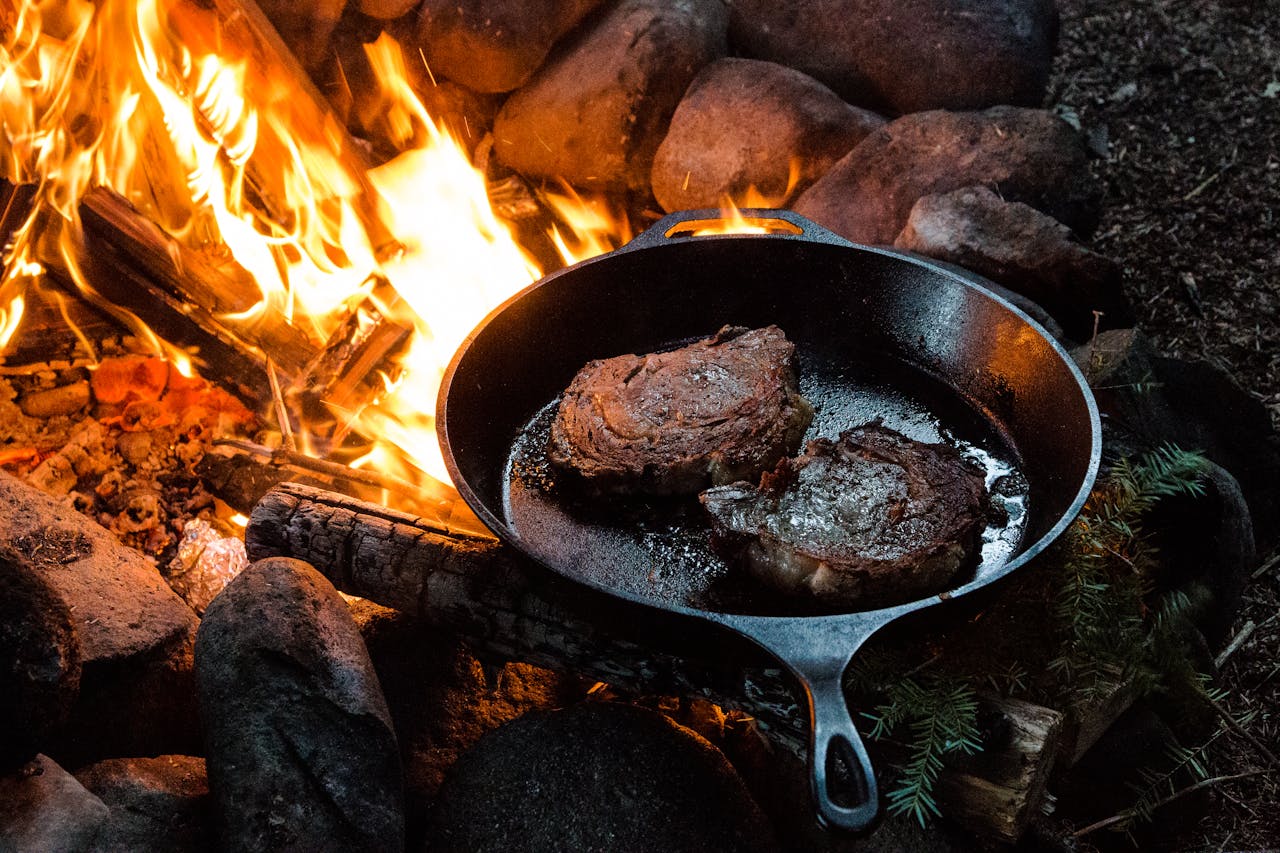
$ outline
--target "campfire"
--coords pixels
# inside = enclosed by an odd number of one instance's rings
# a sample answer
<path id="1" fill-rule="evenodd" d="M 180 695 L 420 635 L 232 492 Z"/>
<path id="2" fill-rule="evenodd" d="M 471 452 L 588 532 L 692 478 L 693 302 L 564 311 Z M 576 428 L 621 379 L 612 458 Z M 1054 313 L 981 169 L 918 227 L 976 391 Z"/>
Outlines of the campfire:
<path id="1" fill-rule="evenodd" d="M 818 32 L 811 21 L 753 2 L 408 3 L 290 4 L 249 0 L 41 0 L 0 11 L 0 409 L 7 427 L 0 448 L 0 688 L 13 697 L 0 738 L 0 834 L 20 849 L 147 848 L 159 841 L 260 849 L 498 849 L 592 845 L 765 850 L 832 843 L 809 803 L 807 674 L 709 626 L 682 625 L 674 651 L 643 608 L 556 577 L 499 538 L 459 494 L 438 437 L 436 403 L 451 365 L 494 311 L 543 277 L 620 248 L 726 235 L 881 246 L 954 265 L 1040 325 L 977 353 L 985 371 L 1032 374 L 1042 345 L 1077 364 L 1107 412 L 1146 425 L 1148 399 L 1129 394 L 1155 362 L 1135 335 L 1117 264 L 1082 243 L 1097 222 L 1100 190 L 1080 128 L 1039 106 L 1049 77 L 1057 13 L 1039 8 L 1030 27 L 939 14 L 917 29 Z M 1103 521 L 1162 523 L 1193 503 L 1228 519 L 1249 509 L 1230 472 L 1160 431 L 1107 434 L 1114 456 L 1078 523 L 1063 498 L 1063 539 L 1009 595 L 914 636 L 880 635 L 833 682 L 871 746 L 893 833 L 945 819 L 993 842 L 1012 844 L 1055 812 L 1054 791 L 1122 713 L 1168 676 L 1134 649 L 1170 641 L 1163 618 L 1201 578 Z M 1037 621 L 1068 581 L 1115 591 L 1083 605 L 1129 631 L 1105 650 L 1063 610 L 1062 640 L 1014 648 L 994 626 Z M 1193 627 L 1215 641 L 1231 621 L 1225 605 L 1207 604 Z M 563 813 L 511 792 L 542 772 Z M 633 791 L 628 814 L 590 798 L 594 788 Z M 887 39 L 903 47 L 887 72 L 877 44 Z M 937 48 L 974 66 L 945 62 L 921 79 Z M 1240 572 L 1253 558 L 1251 533 L 1228 570 Z M 822 771 L 857 775 L 856 761 L 841 756 Z M 492 809 L 511 817 L 495 830 L 483 818 Z"/>

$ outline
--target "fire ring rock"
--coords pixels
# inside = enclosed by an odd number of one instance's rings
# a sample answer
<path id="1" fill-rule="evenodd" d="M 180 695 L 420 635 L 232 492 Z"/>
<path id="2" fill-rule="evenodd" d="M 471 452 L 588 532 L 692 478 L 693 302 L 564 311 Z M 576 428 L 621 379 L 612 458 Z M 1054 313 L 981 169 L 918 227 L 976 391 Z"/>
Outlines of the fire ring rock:
<path id="1" fill-rule="evenodd" d="M 654 155 L 680 99 L 696 74 L 708 63 L 725 55 L 727 48 L 727 12 L 719 0 L 625 0 L 587 24 L 565 42 L 522 88 L 515 91 L 500 110 L 494 128 L 495 155 L 509 167 L 534 178 L 563 179 L 576 186 L 589 189 L 648 192 Z"/>
<path id="2" fill-rule="evenodd" d="M 46 738 L 67 720 L 78 693 L 81 674 L 81 650 L 71 611 L 51 587 L 37 574 L 18 570 L 0 548 L 0 774 L 28 760 L 44 747 Z"/>
<path id="3" fill-rule="evenodd" d="M 914 203 L 922 197 L 975 186 L 987 186 L 1006 201 L 1022 202 L 1087 235 L 1097 224 L 1101 187 L 1087 169 L 1087 151 L 1078 133 L 1063 120 L 1046 111 L 1002 106 L 979 112 L 930 111 L 901 117 L 865 138 L 801 196 L 793 209 L 856 243 L 891 244 L 905 226 Z"/>
<path id="4" fill-rule="evenodd" d="M 718 207 L 725 195 L 739 200 L 750 186 L 781 207 L 789 197 L 803 191 L 868 134 L 886 124 L 884 119 L 873 112 L 849 105 L 827 87 L 799 71 L 769 62 L 727 57 L 708 65 L 694 80 L 677 108 L 654 162 L 652 184 L 655 197 L 666 211 Z"/>
<path id="5" fill-rule="evenodd" d="M 253 564 L 227 586 L 207 610 L 196 639 L 196 672 L 206 744 L 209 784 L 217 805 L 222 846 L 230 850 L 396 851 L 404 848 L 404 823 L 399 759 L 390 716 L 366 649 L 346 605 L 331 584 L 308 564 L 287 558 L 270 558 Z"/>
<path id="6" fill-rule="evenodd" d="M 999 104 L 1039 106 L 1047 87 L 1058 30 L 1058 15 L 1053 0 L 730 0 L 730 39 L 742 55 L 775 61 L 805 71 L 854 104 L 901 113 L 933 109 L 979 109 Z"/>
<path id="7" fill-rule="evenodd" d="M 479 92 L 507 92 L 523 84 L 543 62 L 555 42 L 568 32 L 599 4 L 601 0 L 424 0 L 416 14 L 416 32 L 409 44 L 423 50 L 426 63 L 434 74 L 441 75 Z M 370 1 L 362 0 L 362 8 Z"/>
<path id="8" fill-rule="evenodd" d="M 122 758 L 106 760 L 75 771 L 75 778 L 110 809 L 109 815 L 99 830 L 91 851 L 97 853 L 116 851 L 165 851 L 169 853 L 210 853 L 217 848 L 212 835 L 212 810 L 203 758 L 182 755 L 162 755 L 154 758 Z"/>
<path id="9" fill-rule="evenodd" d="M 722 754 L 699 736 L 655 712 L 613 703 L 586 703 L 563 711 L 530 713 L 484 736 L 457 764 L 441 790 L 428 830 L 426 848 L 436 853 L 575 850 L 624 851 L 770 851 L 778 849 L 771 830 L 743 783 Z"/>
<path id="10" fill-rule="evenodd" d="M 0 851 L 16 853 L 82 853 L 90 848 L 108 814 L 107 806 L 48 756 L 38 755 L 30 762 L 11 772 L 0 776 Z"/>
<path id="11" fill-rule="evenodd" d="M 894 246 L 962 266 L 1028 297 L 1046 308 L 1075 340 L 1086 340 L 1094 333 L 1094 311 L 1100 312 L 1098 329 L 1130 326 L 1134 317 L 1122 290 L 1120 265 L 1076 243 L 1070 229 L 1050 217 L 1022 203 L 1004 201 L 987 187 L 971 187 L 944 194 L 921 197 L 913 206 L 906 226 L 896 239 Z"/>

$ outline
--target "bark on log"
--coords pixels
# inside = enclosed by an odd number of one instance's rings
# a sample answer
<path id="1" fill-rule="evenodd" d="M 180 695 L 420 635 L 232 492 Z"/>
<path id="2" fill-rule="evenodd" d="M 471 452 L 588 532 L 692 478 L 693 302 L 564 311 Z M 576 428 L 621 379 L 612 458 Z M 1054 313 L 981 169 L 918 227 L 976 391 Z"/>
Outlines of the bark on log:
<path id="1" fill-rule="evenodd" d="M 479 655 L 518 660 L 562 671 L 567 670 L 633 691 L 704 697 L 724 707 L 743 710 L 755 717 L 781 747 L 798 754 L 804 752 L 806 717 L 789 676 L 760 653 L 741 649 L 740 667 L 707 662 L 623 637 L 632 616 L 600 595 L 555 583 L 544 570 L 495 540 L 450 535 L 410 515 L 295 483 L 285 483 L 269 492 L 253 510 L 245 538 L 251 560 L 281 555 L 307 560 L 344 591 L 451 627 L 467 638 Z M 1009 719 L 1009 738 L 955 771 L 945 771 L 938 789 L 949 816 L 983 836 L 1014 842 L 1042 806 L 1046 781 L 1056 756 L 1062 716 L 1055 711 L 1019 701 L 983 698 L 983 708 Z M 692 633 L 681 636 L 686 649 L 699 649 Z"/>

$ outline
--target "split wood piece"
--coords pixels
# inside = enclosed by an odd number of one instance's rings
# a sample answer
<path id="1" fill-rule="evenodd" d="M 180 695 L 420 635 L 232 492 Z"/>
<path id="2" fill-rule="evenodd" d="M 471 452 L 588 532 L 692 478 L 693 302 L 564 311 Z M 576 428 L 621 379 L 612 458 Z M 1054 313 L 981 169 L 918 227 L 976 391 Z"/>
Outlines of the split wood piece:
<path id="1" fill-rule="evenodd" d="M 398 375 L 396 361 L 411 339 L 414 329 L 386 315 L 379 305 L 396 306 L 401 299 L 387 281 L 381 279 L 373 288 L 371 297 L 353 310 L 301 373 L 294 374 L 290 396 L 297 399 L 305 416 L 313 423 L 333 421 L 336 412 L 357 412 L 385 390 L 385 378 L 395 379 Z M 340 441 L 342 428 L 336 425 L 333 438 Z"/>
<path id="2" fill-rule="evenodd" d="M 983 825 L 991 835 L 1009 843 L 1015 843 L 1044 809 L 1046 789 L 1063 730 L 1064 715 L 1057 711 L 1016 699 L 986 696 L 979 701 L 985 710 L 998 712 L 1010 724 L 1006 744 L 1001 749 L 988 749 L 967 758 L 958 766 L 939 776 L 936 795 L 943 812 L 950 818 L 965 826 Z"/>
<path id="3" fill-rule="evenodd" d="M 79 330 L 91 340 L 117 336 L 125 330 L 108 316 L 77 299 L 64 299 L 60 292 L 47 292 L 41 288 L 30 288 L 24 294 L 24 305 L 20 334 L 14 336 L 5 347 L 2 354 L 5 365 L 15 367 L 30 365 L 42 366 L 51 362 L 68 361 L 76 359 L 79 340 L 75 330 Z M 11 245 L 15 231 L 25 223 L 31 212 L 36 189 L 34 185 L 24 184 L 15 185 L 0 177 L 0 247 Z"/>
<path id="4" fill-rule="evenodd" d="M 98 188 L 88 195 L 81 209 L 85 230 L 87 275 L 101 296 L 135 313 L 163 339 L 195 347 L 210 371 L 245 396 L 261 403 L 270 402 L 267 359 L 290 386 L 305 388 L 309 417 L 331 419 L 333 413 L 322 410 L 320 400 L 346 411 L 357 410 L 383 390 L 379 372 L 392 372 L 391 360 L 407 341 L 412 330 L 381 315 L 370 300 L 357 307 L 321 347 L 269 302 L 261 307 L 255 319 L 228 323 L 223 317 L 248 312 L 262 301 L 261 291 L 250 275 L 227 256 L 222 262 L 182 246 L 113 192 Z M 396 297 L 386 286 L 374 292 L 385 302 Z"/>
<path id="5" fill-rule="evenodd" d="M 456 629 L 480 655 L 521 661 L 597 679 L 634 692 L 697 696 L 752 715 L 781 747 L 798 754 L 804 752 L 806 718 L 787 675 L 762 653 L 743 651 L 742 666 L 715 665 L 622 637 L 629 619 L 600 594 L 555 582 L 548 573 L 504 545 L 479 539 L 443 536 L 413 516 L 299 484 L 285 483 L 270 491 L 252 511 L 245 542 L 252 561 L 271 556 L 299 557 L 315 566 L 340 589 Z M 1013 840 L 1040 810 L 1047 778 L 1055 760 L 1060 714 L 1025 703 L 983 698 L 983 706 L 1010 719 L 1011 737 L 987 755 L 943 775 L 947 813 L 985 837 Z M 684 649 L 697 649 L 696 630 L 685 625 Z"/>
<path id="6" fill-rule="evenodd" d="M 1137 699 L 1138 693 L 1131 679 L 1123 678 L 1117 670 L 1116 680 L 1108 689 L 1097 696 L 1077 703 L 1068 709 L 1068 719 L 1059 750 L 1059 759 L 1067 769 L 1074 766 L 1124 712 L 1128 710 Z"/>
<path id="7" fill-rule="evenodd" d="M 227 379 L 242 395 L 261 402 L 267 402 L 266 357 L 294 376 L 314 357 L 317 347 L 279 312 L 268 307 L 256 321 L 230 326 L 221 317 L 250 309 L 262 298 L 257 286 L 243 269 L 231 262 L 217 264 L 197 252 L 185 248 L 135 210 L 128 202 L 107 189 L 93 190 L 81 206 L 85 246 L 85 275 L 102 298 L 136 315 L 161 338 L 196 349 L 212 378 Z"/>
<path id="8" fill-rule="evenodd" d="M 402 511 L 414 514 L 418 525 L 444 535 L 497 541 L 451 487 L 427 478 L 419 484 L 371 469 L 356 468 L 282 448 L 273 449 L 240 439 L 218 439 L 196 468 L 213 492 L 239 511 L 247 513 L 275 486 L 290 481 L 348 495 L 355 499 L 395 503 Z"/>

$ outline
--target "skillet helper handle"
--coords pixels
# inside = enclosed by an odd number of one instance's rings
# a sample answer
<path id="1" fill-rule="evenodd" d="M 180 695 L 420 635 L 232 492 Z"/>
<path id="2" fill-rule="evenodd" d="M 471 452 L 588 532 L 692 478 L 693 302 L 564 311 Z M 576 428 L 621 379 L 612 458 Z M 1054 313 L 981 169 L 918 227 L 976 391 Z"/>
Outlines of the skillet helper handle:
<path id="1" fill-rule="evenodd" d="M 666 215 L 617 251 L 646 248 L 669 243 L 700 239 L 699 230 L 723 225 L 728 218 L 720 209 L 701 209 L 676 212 Z M 743 208 L 738 212 L 746 224 L 766 229 L 763 235 L 773 239 L 801 240 L 847 246 L 853 244 L 804 217 L 789 210 L 764 208 Z"/>
<path id="2" fill-rule="evenodd" d="M 809 769 L 811 792 L 820 821 L 828 827 L 848 832 L 864 831 L 874 823 L 879 813 L 879 796 L 874 771 L 861 738 L 854 725 L 844 694 L 840 670 L 813 674 L 797 671 L 810 705 Z"/>

